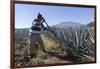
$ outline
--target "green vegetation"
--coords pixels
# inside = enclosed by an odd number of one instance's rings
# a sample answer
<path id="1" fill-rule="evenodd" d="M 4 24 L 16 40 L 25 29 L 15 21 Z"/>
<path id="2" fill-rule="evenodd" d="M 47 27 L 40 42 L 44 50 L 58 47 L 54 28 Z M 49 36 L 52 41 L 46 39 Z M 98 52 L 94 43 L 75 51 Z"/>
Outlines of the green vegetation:
<path id="1" fill-rule="evenodd" d="M 62 47 L 60 47 L 61 49 L 63 46 L 64 51 L 65 49 L 67 53 L 68 52 L 74 56 L 77 57 L 77 61 L 81 61 L 84 62 L 90 60 L 88 61 L 93 61 L 94 59 L 93 60 L 94 56 L 95 53 L 94 52 L 95 46 L 94 48 L 94 44 L 93 29 L 91 28 L 89 28 L 85 26 L 81 28 L 70 28 L 66 29 L 54 28 L 54 32 L 56 33 L 52 33 L 57 35 L 55 36 L 53 36 L 51 32 L 51 35 L 48 35 L 48 32 L 46 35 L 51 38 L 58 41 L 58 42 Z M 85 60 L 86 56 L 88 60 Z M 91 56 L 91 60 L 90 58 Z"/>
<path id="2" fill-rule="evenodd" d="M 28 47 L 30 46 L 29 41 L 29 37 L 28 32 L 29 34 L 28 28 L 26 31 L 25 29 L 21 30 L 20 29 L 15 32 L 15 65 L 19 66 L 22 65 L 28 65 L 33 64 L 31 65 L 40 64 L 44 64 L 61 63 L 66 63 L 83 62 L 90 62 L 94 61 L 94 53 L 95 55 L 94 49 L 95 51 L 94 43 L 94 39 L 93 37 L 94 35 L 92 27 L 84 26 L 80 28 L 73 28 L 71 27 L 66 29 L 64 28 L 56 28 L 54 27 L 52 28 L 53 32 L 48 31 L 44 31 L 41 35 L 41 37 L 44 43 L 44 46 L 46 50 L 46 52 L 39 51 L 36 53 L 34 53 L 32 59 L 29 54 L 29 49 Z"/>

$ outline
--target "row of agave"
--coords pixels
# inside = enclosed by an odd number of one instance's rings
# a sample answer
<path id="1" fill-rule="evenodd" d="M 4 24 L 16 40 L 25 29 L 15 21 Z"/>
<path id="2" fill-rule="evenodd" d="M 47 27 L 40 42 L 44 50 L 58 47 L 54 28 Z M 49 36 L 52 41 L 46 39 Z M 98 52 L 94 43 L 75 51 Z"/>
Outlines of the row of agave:
<path id="1" fill-rule="evenodd" d="M 93 62 L 94 58 L 93 60 L 95 54 L 94 50 L 95 50 L 94 42 L 94 38 L 93 29 L 90 27 L 89 27 L 83 26 L 85 27 L 77 28 L 73 28 L 71 27 L 66 29 L 62 28 L 64 29 L 59 28 L 55 28 L 54 26 L 53 31 L 54 31 L 52 35 L 49 35 L 50 37 L 58 41 L 61 45 L 62 47 L 63 45 L 63 47 L 67 52 L 71 52 L 75 55 L 81 58 L 82 62 L 83 60 L 84 62 L 83 57 L 86 57 L 89 61 L 92 60 Z"/>

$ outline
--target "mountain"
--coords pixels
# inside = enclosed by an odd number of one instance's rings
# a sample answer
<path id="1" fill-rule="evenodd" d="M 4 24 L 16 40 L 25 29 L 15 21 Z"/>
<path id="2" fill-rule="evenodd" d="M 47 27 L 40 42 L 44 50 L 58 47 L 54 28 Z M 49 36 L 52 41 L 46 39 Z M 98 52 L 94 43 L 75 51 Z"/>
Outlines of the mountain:
<path id="1" fill-rule="evenodd" d="M 86 25 L 89 27 L 93 27 L 94 26 L 94 22 L 91 22 Z"/>
<path id="2" fill-rule="evenodd" d="M 79 28 L 83 26 L 84 26 L 84 24 L 73 22 L 64 22 L 54 25 L 54 27 L 63 28 L 71 28 L 69 27 L 75 28 Z"/>

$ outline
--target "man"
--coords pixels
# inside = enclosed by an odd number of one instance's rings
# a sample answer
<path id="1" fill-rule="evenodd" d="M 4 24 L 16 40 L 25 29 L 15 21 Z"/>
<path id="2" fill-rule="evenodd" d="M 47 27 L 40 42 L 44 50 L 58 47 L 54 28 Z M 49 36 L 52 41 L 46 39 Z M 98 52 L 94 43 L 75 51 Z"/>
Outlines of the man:
<path id="1" fill-rule="evenodd" d="M 45 21 L 41 14 L 40 13 L 37 15 L 37 19 L 34 20 L 32 24 L 33 25 L 31 29 L 32 30 L 30 36 L 30 53 L 33 57 L 33 54 L 37 51 L 38 52 L 39 50 L 43 50 L 41 51 L 45 52 L 45 50 L 44 46 L 43 41 L 40 34 L 42 28 L 44 28 L 44 25 L 43 24 Z"/>

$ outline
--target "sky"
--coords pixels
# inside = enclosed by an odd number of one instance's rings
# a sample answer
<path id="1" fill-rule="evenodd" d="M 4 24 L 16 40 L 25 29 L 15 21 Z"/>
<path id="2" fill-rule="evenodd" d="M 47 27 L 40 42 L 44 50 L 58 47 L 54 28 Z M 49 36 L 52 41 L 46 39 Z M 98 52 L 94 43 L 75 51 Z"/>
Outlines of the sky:
<path id="1" fill-rule="evenodd" d="M 40 5 L 34 5 L 30 4 L 32 5 L 26 4 L 15 4 L 15 28 L 30 28 L 32 24 L 32 22 L 37 16 L 39 12 L 40 12 L 50 26 L 58 24 L 64 22 L 70 22 L 68 21 L 73 22 L 75 22 L 83 24 L 88 24 L 90 22 L 94 21 L 94 8 L 85 8 L 79 7 L 81 8 L 77 7 L 58 6 Z"/>

